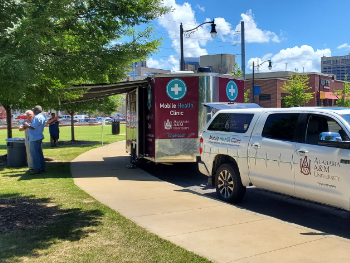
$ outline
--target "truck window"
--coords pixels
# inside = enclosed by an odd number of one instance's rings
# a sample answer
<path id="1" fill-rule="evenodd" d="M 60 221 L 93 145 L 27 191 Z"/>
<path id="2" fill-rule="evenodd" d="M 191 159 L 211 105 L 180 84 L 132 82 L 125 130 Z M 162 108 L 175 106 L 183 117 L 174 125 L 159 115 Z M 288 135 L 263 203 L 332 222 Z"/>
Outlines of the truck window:
<path id="1" fill-rule="evenodd" d="M 219 113 L 216 117 L 211 123 L 208 128 L 208 130 L 215 131 L 233 132 L 240 133 L 245 133 L 248 129 L 254 114 L 229 113 Z"/>
<path id="2" fill-rule="evenodd" d="M 300 114 L 298 113 L 284 113 L 280 114 L 273 114 L 269 115 L 266 121 L 263 129 L 262 136 L 268 138 L 280 140 L 293 141 L 294 135 L 295 130 L 298 118 Z"/>
<path id="3" fill-rule="evenodd" d="M 335 132 L 340 134 L 342 138 L 343 141 L 349 141 L 349 138 L 346 133 L 338 123 L 333 119 L 325 116 L 317 115 L 310 115 L 308 118 L 308 122 L 306 131 L 305 136 L 305 143 L 309 144 L 318 145 L 319 137 L 321 132 Z"/>

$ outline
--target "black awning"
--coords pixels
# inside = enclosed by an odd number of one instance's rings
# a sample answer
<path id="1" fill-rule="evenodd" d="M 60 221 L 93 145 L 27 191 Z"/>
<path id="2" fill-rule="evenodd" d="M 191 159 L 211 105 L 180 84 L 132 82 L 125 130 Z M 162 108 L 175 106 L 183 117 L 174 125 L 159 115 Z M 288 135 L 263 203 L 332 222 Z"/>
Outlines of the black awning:
<path id="1" fill-rule="evenodd" d="M 72 86 L 72 90 L 73 89 L 85 88 L 89 90 L 81 97 L 75 100 L 67 101 L 62 101 L 61 104 L 67 104 L 71 103 L 87 101 L 106 97 L 119 94 L 127 93 L 139 87 L 148 87 L 148 81 L 146 78 L 145 80 L 133 81 L 125 81 L 117 83 L 103 84 L 94 84 L 76 85 Z"/>

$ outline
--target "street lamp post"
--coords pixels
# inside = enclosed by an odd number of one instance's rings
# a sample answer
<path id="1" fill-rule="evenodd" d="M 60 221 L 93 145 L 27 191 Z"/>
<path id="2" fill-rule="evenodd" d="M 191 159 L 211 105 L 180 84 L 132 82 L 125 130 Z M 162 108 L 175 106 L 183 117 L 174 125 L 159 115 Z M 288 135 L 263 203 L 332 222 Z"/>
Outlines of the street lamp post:
<path id="1" fill-rule="evenodd" d="M 186 34 L 186 37 L 190 37 L 191 34 L 195 32 L 198 28 L 205 24 L 211 24 L 211 36 L 214 40 L 216 37 L 217 32 L 216 29 L 216 25 L 213 19 L 213 21 L 203 23 L 196 27 L 192 29 L 184 31 L 182 23 L 180 25 L 180 41 L 181 57 L 180 66 L 180 70 L 183 71 L 185 70 L 184 56 L 183 41 L 183 35 Z"/>
<path id="2" fill-rule="evenodd" d="M 252 93 L 253 101 L 252 101 L 254 104 L 254 68 L 256 67 L 260 68 L 259 67 L 266 62 L 270 62 L 269 63 L 268 67 L 270 71 L 272 68 L 272 64 L 271 60 L 267 60 L 265 61 L 264 61 L 256 66 L 254 64 L 254 60 L 253 63 L 252 80 L 252 91 L 253 95 Z"/>

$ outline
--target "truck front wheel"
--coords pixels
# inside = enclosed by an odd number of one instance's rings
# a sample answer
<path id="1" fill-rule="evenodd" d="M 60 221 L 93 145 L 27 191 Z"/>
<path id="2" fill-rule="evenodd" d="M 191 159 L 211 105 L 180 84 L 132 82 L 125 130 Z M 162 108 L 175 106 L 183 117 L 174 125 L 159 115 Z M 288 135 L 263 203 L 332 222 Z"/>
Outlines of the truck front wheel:
<path id="1" fill-rule="evenodd" d="M 240 176 L 238 171 L 234 164 L 228 163 L 229 164 L 224 164 L 220 166 L 216 173 L 215 179 L 216 181 L 216 191 L 220 199 L 227 202 L 232 203 L 239 203 L 243 198 L 245 194 L 246 188 L 242 184 Z"/>

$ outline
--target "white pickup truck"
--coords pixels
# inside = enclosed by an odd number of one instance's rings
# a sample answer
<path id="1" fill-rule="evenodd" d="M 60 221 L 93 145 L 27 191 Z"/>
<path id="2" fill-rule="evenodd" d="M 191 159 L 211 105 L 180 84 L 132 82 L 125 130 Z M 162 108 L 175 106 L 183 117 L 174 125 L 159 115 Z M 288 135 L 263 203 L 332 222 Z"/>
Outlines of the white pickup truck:
<path id="1" fill-rule="evenodd" d="M 257 187 L 345 209 L 350 211 L 350 109 L 344 108 L 321 108 L 298 107 L 294 108 L 281 108 L 275 109 L 269 108 L 222 110 L 216 113 L 203 130 L 200 140 L 200 149 L 201 159 L 198 163 L 199 171 L 208 176 L 211 184 L 216 187 L 216 191 L 220 199 L 233 203 L 241 201 L 244 196 L 246 187 L 253 185 Z"/>

